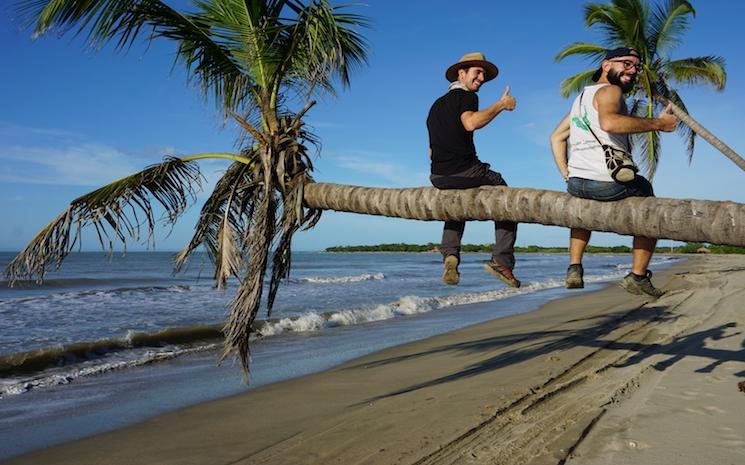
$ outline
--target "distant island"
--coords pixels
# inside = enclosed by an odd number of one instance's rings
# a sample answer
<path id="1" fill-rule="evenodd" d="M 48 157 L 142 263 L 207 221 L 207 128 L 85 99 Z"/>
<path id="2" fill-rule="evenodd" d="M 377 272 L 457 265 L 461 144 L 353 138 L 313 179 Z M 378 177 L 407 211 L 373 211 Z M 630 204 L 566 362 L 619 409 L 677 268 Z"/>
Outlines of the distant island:
<path id="1" fill-rule="evenodd" d="M 438 243 L 417 244 L 395 243 L 371 245 L 336 246 L 326 248 L 325 252 L 437 252 L 439 244 Z M 663 254 L 687 254 L 702 253 L 725 254 L 745 254 L 745 247 L 720 246 L 697 243 L 686 243 L 685 245 L 670 247 L 657 247 L 656 253 Z M 568 247 L 546 247 L 534 245 L 523 247 L 515 246 L 516 253 L 568 253 Z M 616 254 L 631 253 L 631 248 L 627 246 L 590 246 L 586 247 L 588 253 L 612 253 Z M 462 246 L 462 252 L 491 253 L 491 244 L 466 244 Z"/>

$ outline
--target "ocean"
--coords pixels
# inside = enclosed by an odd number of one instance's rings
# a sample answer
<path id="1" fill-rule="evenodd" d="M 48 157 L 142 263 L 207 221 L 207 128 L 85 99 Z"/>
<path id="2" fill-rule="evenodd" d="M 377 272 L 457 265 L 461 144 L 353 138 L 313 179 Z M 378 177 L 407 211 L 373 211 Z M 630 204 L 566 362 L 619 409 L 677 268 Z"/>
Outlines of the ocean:
<path id="1" fill-rule="evenodd" d="M 568 260 L 565 254 L 518 254 L 515 274 L 524 283 L 520 289 L 508 288 L 482 269 L 488 254 L 463 254 L 460 286 L 446 286 L 440 282 L 441 257 L 434 253 L 348 253 L 294 252 L 291 278 L 280 288 L 270 317 L 262 310 L 261 334 L 253 341 L 250 384 L 243 384 L 240 368 L 229 362 L 216 366 L 222 345 L 218 335 L 237 285 L 231 281 L 225 291 L 213 288 L 213 269 L 204 256 L 197 254 L 183 273 L 172 274 L 172 252 L 137 252 L 124 254 L 72 253 L 59 271 L 48 273 L 44 283 L 20 282 L 12 288 L 0 281 L 0 460 L 43 447 L 135 423 L 164 412 L 327 368 L 381 349 L 501 317 L 534 310 L 547 301 L 598 289 L 628 273 L 631 256 L 606 254 L 588 255 L 585 260 L 585 290 L 564 290 L 563 281 Z M 677 257 L 655 256 L 652 269 L 669 266 Z M 2 269 L 14 256 L 10 253 L 0 253 Z"/>

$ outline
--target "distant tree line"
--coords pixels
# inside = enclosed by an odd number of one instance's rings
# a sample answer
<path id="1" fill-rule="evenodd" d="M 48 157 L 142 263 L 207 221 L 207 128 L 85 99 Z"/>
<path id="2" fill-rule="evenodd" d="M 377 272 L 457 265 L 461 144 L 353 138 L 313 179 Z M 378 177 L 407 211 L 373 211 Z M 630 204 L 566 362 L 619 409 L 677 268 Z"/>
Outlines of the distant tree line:
<path id="1" fill-rule="evenodd" d="M 440 244 L 430 243 L 424 244 L 391 243 L 372 245 L 336 246 L 326 248 L 325 252 L 437 252 Z M 657 247 L 656 253 L 669 253 L 683 254 L 702 253 L 725 254 L 745 254 L 745 247 L 723 246 L 694 243 L 686 243 L 685 245 L 669 247 Z M 568 253 L 568 247 L 546 247 L 533 245 L 523 247 L 515 246 L 516 253 Z M 631 248 L 626 246 L 588 246 L 587 253 L 612 253 L 616 254 L 631 253 Z M 491 253 L 492 244 L 466 244 L 462 246 L 462 252 L 483 253 Z"/>

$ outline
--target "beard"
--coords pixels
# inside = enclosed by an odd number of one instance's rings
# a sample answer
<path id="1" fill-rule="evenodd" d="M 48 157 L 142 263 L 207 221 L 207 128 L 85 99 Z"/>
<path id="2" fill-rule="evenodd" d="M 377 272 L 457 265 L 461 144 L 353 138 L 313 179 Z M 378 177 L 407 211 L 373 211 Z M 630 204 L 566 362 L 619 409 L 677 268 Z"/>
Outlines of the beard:
<path id="1" fill-rule="evenodd" d="M 621 79 L 621 75 L 613 70 L 609 70 L 607 76 L 608 81 L 612 84 L 620 87 L 623 93 L 627 93 L 632 90 L 635 84 L 636 76 L 631 77 L 628 83 L 624 84 Z"/>

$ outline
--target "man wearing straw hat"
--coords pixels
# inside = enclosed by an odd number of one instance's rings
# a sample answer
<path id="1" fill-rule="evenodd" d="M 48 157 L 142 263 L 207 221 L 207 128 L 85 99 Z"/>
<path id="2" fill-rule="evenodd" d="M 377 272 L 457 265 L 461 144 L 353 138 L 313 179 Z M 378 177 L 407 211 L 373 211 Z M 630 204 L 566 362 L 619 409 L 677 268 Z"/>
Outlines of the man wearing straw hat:
<path id="1" fill-rule="evenodd" d="M 467 189 L 486 185 L 507 186 L 500 173 L 491 170 L 490 165 L 478 159 L 473 139 L 473 132 L 484 127 L 504 110 L 513 111 L 517 102 L 510 94 L 508 85 L 500 100 L 479 111 L 477 93 L 483 84 L 495 78 L 498 73 L 497 67 L 486 59 L 482 53 L 468 53 L 446 70 L 445 77 L 450 83 L 447 93 L 435 101 L 429 112 L 427 123 L 429 135 L 431 166 L 431 182 L 437 189 Z M 517 223 L 509 221 L 495 221 L 495 241 L 491 260 L 484 265 L 489 272 L 509 286 L 520 287 L 520 282 L 512 273 L 515 264 L 514 251 Z M 444 259 L 443 283 L 453 285 L 458 284 L 461 241 L 466 222 L 449 220 L 445 222 L 440 250 Z"/>

